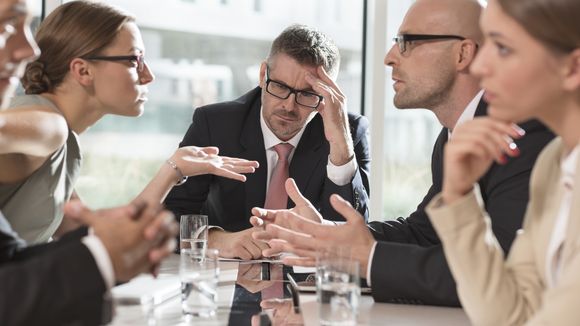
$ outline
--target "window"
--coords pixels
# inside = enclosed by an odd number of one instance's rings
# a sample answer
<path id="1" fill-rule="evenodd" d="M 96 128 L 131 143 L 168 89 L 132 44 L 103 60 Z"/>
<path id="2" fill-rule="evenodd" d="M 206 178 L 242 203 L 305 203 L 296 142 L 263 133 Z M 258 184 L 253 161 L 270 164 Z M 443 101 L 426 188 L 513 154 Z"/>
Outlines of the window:
<path id="1" fill-rule="evenodd" d="M 372 117 L 381 117 L 377 119 L 371 118 L 372 128 L 372 148 L 373 159 L 371 187 L 371 220 L 395 219 L 400 216 L 406 217 L 410 213 L 414 211 L 425 195 L 431 183 L 430 160 L 433 145 L 441 127 L 433 114 L 426 110 L 397 110 L 393 104 L 394 92 L 392 86 L 391 69 L 383 65 L 383 58 L 392 45 L 391 40 L 396 34 L 406 12 L 413 0 L 392 0 L 385 2 L 376 2 L 376 11 L 373 12 L 375 21 L 380 22 L 371 27 L 376 35 L 374 41 L 369 39 L 369 49 L 373 54 L 373 59 L 368 64 L 376 75 L 374 79 L 375 85 L 378 78 L 384 78 L 384 88 L 380 89 L 375 86 L 367 100 L 372 101 L 367 113 Z M 373 89 L 372 81 L 368 80 L 367 87 Z M 387 40 L 386 44 L 378 44 L 377 40 Z"/>
<path id="2" fill-rule="evenodd" d="M 124 204 L 135 197 L 177 147 L 191 121 L 194 107 L 216 102 L 234 99 L 258 85 L 259 64 L 267 56 L 271 42 L 284 28 L 293 23 L 301 23 L 316 27 L 333 38 L 340 48 L 342 59 L 338 82 L 348 97 L 349 110 L 360 113 L 361 93 L 362 2 L 358 0 L 318 0 L 297 2 L 293 0 L 258 1 L 253 0 L 220 1 L 150 0 L 107 0 L 111 4 L 116 5 L 135 15 L 145 41 L 147 62 L 156 76 L 156 80 L 149 86 L 149 101 L 141 118 L 106 116 L 80 138 L 85 160 L 76 188 L 82 199 L 94 208 Z"/>

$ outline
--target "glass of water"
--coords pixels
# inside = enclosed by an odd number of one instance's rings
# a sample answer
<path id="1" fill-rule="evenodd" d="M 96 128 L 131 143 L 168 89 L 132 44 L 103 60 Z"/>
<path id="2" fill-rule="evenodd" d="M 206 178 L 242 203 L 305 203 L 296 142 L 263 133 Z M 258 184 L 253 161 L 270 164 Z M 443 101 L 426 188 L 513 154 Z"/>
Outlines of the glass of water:
<path id="1" fill-rule="evenodd" d="M 337 255 L 334 253 L 327 254 L 318 257 L 316 274 L 317 284 L 317 295 L 319 306 L 319 316 L 321 325 L 356 325 L 360 295 L 359 272 L 359 262 L 350 258 L 349 256 Z"/>
<path id="2" fill-rule="evenodd" d="M 203 249 L 207 248 L 208 230 L 208 219 L 207 215 L 181 215 L 180 220 L 180 249 L 192 248 Z"/>
<path id="3" fill-rule="evenodd" d="M 179 272 L 181 281 L 181 292 L 182 312 L 187 317 L 195 316 L 198 317 L 211 317 L 215 315 L 217 308 L 217 290 L 219 274 L 219 254 L 217 249 L 181 248 Z"/>

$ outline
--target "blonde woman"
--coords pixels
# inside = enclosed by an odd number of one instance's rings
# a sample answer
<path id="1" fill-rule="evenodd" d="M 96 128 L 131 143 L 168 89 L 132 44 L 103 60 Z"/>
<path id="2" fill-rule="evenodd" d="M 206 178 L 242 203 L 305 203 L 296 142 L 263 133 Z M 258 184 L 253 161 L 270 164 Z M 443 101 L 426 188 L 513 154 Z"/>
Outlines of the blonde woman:
<path id="1" fill-rule="evenodd" d="M 580 22 L 580 0 L 489 0 L 481 21 L 486 40 L 471 71 L 481 77 L 486 99 L 489 103 L 489 118 L 479 118 L 457 127 L 445 150 L 444 179 L 442 191 L 429 205 L 428 213 L 443 243 L 446 257 L 457 283 L 457 287 L 462 304 L 474 325 L 579 325 L 580 311 L 577 306 L 580 296 Z M 505 155 L 516 156 L 520 153 L 512 139 L 526 136 L 514 124 L 531 118 L 537 118 L 549 127 L 559 136 L 546 147 L 536 162 L 530 183 L 530 200 L 523 228 L 519 232 L 506 262 L 491 231 L 488 217 L 479 205 L 474 184 L 493 162 L 505 162 Z"/>
<path id="2" fill-rule="evenodd" d="M 16 232 L 30 243 L 46 242 L 54 233 L 63 220 L 62 207 L 71 195 L 81 162 L 80 149 L 77 136 L 107 114 L 139 117 L 147 100 L 147 85 L 155 79 L 144 58 L 145 50 L 140 32 L 133 17 L 105 4 L 85 1 L 75 1 L 60 6 L 41 23 L 36 36 L 41 52 L 38 58 L 27 66 L 22 82 L 27 95 L 14 98 L 10 109 L 0 113 L 5 124 L 2 128 L 5 145 L 0 150 L 0 208 Z M 185 177 L 209 173 L 242 181 L 246 178 L 240 173 L 252 173 L 257 166 L 257 162 L 218 156 L 218 148 L 183 147 L 177 150 L 160 169 L 136 200 L 160 203 L 174 185 L 182 183 Z"/>

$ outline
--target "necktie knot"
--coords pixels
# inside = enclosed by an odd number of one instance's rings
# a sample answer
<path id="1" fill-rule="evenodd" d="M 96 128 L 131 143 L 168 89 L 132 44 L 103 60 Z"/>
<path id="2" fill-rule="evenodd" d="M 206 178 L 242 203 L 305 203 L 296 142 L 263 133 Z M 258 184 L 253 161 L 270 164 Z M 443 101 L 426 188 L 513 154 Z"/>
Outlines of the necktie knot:
<path id="1" fill-rule="evenodd" d="M 288 143 L 280 143 L 276 145 L 275 144 L 274 149 L 278 155 L 278 160 L 280 160 L 287 161 L 291 152 L 294 146 Z"/>
<path id="2" fill-rule="evenodd" d="M 264 207 L 268 209 L 283 209 L 287 208 L 288 197 L 286 193 L 284 185 L 286 180 L 289 176 L 289 164 L 288 160 L 293 147 L 291 144 L 285 143 L 279 143 L 273 147 L 274 151 L 278 154 L 278 159 L 272 171 L 270 182 L 267 193 Z"/>

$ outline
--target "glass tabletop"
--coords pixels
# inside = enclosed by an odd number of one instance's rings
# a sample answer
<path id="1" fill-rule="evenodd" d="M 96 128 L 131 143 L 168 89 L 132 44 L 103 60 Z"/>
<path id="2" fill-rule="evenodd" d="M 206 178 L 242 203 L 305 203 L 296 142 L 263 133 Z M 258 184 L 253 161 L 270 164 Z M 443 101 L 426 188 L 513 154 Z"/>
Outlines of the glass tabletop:
<path id="1" fill-rule="evenodd" d="M 112 325 L 241 325 L 304 325 L 298 302 L 298 294 L 289 281 L 288 274 L 298 281 L 306 279 L 310 274 L 294 273 L 293 268 L 279 263 L 271 263 L 265 262 L 255 263 L 239 262 L 237 266 L 237 272 L 234 268 L 222 269 L 221 274 L 233 273 L 230 279 L 220 277 L 220 282 L 218 286 L 218 296 L 220 300 L 216 315 L 210 318 L 183 316 L 181 310 L 181 296 L 175 296 L 159 304 L 137 304 L 117 303 L 116 312 Z M 160 280 L 164 277 L 171 277 L 175 278 L 178 273 L 178 268 L 170 263 L 161 267 Z"/>

